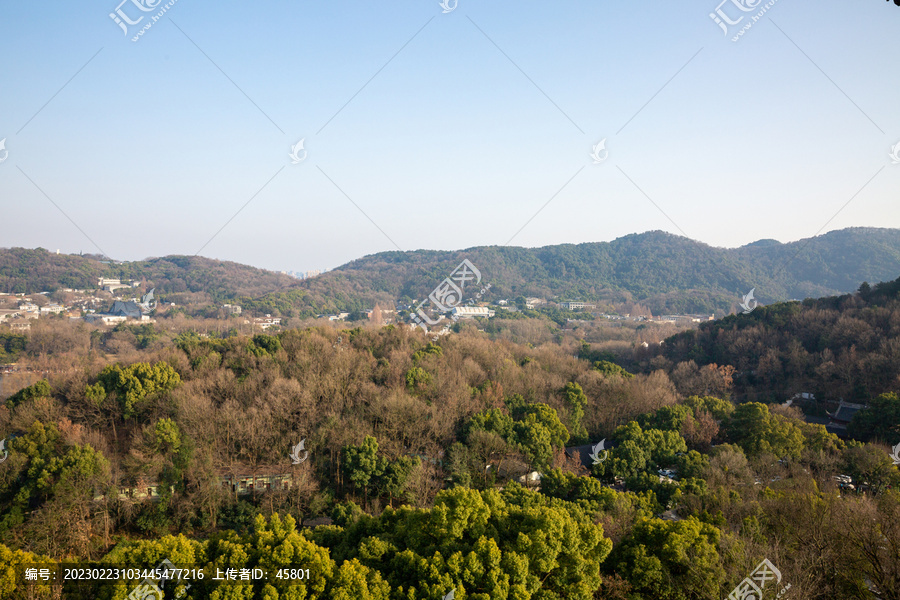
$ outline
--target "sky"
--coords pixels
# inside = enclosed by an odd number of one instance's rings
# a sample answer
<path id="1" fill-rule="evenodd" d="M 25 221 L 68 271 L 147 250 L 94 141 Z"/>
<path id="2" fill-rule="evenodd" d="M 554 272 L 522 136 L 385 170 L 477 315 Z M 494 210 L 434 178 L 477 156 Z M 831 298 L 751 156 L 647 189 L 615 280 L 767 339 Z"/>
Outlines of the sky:
<path id="1" fill-rule="evenodd" d="M 850 226 L 900 227 L 900 163 L 900 112 L 897 107 L 900 61 L 895 60 L 900 7 L 882 0 L 801 2 L 797 0 L 561 1 L 395 0 L 391 2 L 283 1 L 201 3 L 190 0 L 107 0 L 74 4 L 0 2 L 0 37 L 5 55 L 0 67 L 0 247 L 41 247 L 66 253 L 102 253 L 116 260 L 195 254 L 277 270 L 328 269 L 379 251 L 425 249 L 453 250 L 485 245 L 537 246 L 607 241 L 635 232 L 663 230 L 721 247 L 735 247 L 768 237 L 787 242 Z"/>

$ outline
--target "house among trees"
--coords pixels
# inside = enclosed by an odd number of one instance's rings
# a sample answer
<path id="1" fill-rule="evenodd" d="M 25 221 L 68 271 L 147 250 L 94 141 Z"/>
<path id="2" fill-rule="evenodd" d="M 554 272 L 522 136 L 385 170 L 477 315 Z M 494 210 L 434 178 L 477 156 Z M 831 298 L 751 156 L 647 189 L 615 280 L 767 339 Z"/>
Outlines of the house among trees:
<path id="1" fill-rule="evenodd" d="M 846 402 L 841 400 L 837 409 L 832 413 L 827 413 L 830 418 L 830 420 L 827 426 L 828 431 L 841 435 L 845 434 L 847 427 L 853 418 L 855 414 L 866 407 L 866 405 Z"/>
<path id="2" fill-rule="evenodd" d="M 278 317 L 272 317 L 271 314 L 266 314 L 266 317 L 259 317 L 253 318 L 252 323 L 257 326 L 264 330 L 266 330 L 272 327 L 277 327 L 281 325 L 282 320 Z"/>
<path id="3" fill-rule="evenodd" d="M 540 475 L 525 461 L 514 456 L 507 455 L 497 460 L 493 460 L 486 464 L 485 471 L 503 480 L 515 480 L 522 484 L 529 483 L 533 485 L 539 483 Z"/>
<path id="4" fill-rule="evenodd" d="M 592 444 L 570 447 L 565 447 L 565 456 L 570 460 L 578 461 L 583 468 L 590 472 L 593 464 L 593 460 L 592 456 L 594 452 Z M 612 450 L 613 444 L 607 440 L 604 444 L 604 449 L 600 451 L 601 453 Z"/>
<path id="5" fill-rule="evenodd" d="M 219 477 L 221 487 L 229 492 L 239 495 L 262 491 L 285 490 L 292 488 L 294 478 L 290 473 L 279 473 L 265 472 L 263 473 L 248 473 L 225 475 Z"/>
<path id="6" fill-rule="evenodd" d="M 241 315 L 242 309 L 241 305 L 231 304 L 224 304 L 222 307 L 226 314 L 235 315 Z"/>
<path id="7" fill-rule="evenodd" d="M 92 322 L 101 321 L 106 324 L 113 324 L 123 322 L 130 319 L 147 322 L 152 322 L 151 318 L 143 313 L 139 304 L 133 301 L 118 301 L 118 299 L 106 313 L 98 313 L 90 315 L 86 315 L 83 319 L 87 322 Z"/>
<path id="8" fill-rule="evenodd" d="M 130 500 L 159 500 L 161 496 L 160 484 L 156 482 L 151 482 L 139 481 L 134 487 L 121 487 L 117 489 L 116 497 L 121 501 Z M 170 486 L 170 493 L 174 493 L 174 486 Z M 104 496 L 99 496 L 94 499 L 99 501 Z"/>

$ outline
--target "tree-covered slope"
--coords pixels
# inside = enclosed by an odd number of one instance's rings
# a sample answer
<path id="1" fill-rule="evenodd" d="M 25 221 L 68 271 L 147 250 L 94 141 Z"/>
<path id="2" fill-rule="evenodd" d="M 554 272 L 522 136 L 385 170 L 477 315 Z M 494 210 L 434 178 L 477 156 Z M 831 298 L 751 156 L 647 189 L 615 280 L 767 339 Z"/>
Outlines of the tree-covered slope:
<path id="1" fill-rule="evenodd" d="M 116 263 L 103 262 L 93 255 L 80 256 L 51 253 L 44 249 L 0 248 L 0 291 L 10 293 L 31 293 L 56 290 L 61 288 L 96 289 L 98 277 L 143 281 L 156 288 L 158 293 L 205 292 L 218 301 L 241 295 L 260 295 L 291 286 L 297 282 L 296 278 L 236 263 L 191 256 L 172 256 L 141 261 Z"/>
<path id="2" fill-rule="evenodd" d="M 756 298 L 763 303 L 847 293 L 856 290 L 861 283 L 894 280 L 900 273 L 900 229 L 850 228 L 791 243 L 763 240 L 738 248 L 718 248 L 660 231 L 628 235 L 610 242 L 556 245 L 537 248 L 486 246 L 457 251 L 416 250 L 384 252 L 358 259 L 306 282 L 240 264 L 195 257 L 174 256 L 127 263 L 108 264 L 91 257 L 52 254 L 44 250 L 0 249 L 0 290 L 18 292 L 51 291 L 60 287 L 91 288 L 99 276 L 145 280 L 161 293 L 206 292 L 215 300 L 235 299 L 248 310 L 305 316 L 342 310 L 352 311 L 423 298 L 465 258 L 475 264 L 491 287 L 486 300 L 524 296 L 616 302 L 640 302 L 656 313 L 730 311 L 752 287 Z"/>
<path id="3" fill-rule="evenodd" d="M 864 281 L 887 281 L 900 275 L 900 229 L 851 228 L 787 244 L 767 240 L 732 249 L 712 247 L 696 241 L 658 231 L 629 235 L 610 242 L 560 245 L 534 248 L 488 246 L 450 252 L 423 250 L 411 252 L 386 252 L 358 259 L 299 286 L 297 291 L 278 293 L 260 300 L 260 306 L 277 310 L 318 311 L 369 308 L 376 302 L 422 299 L 466 257 L 475 264 L 491 287 L 489 299 L 523 296 L 620 302 L 639 301 L 658 313 L 728 311 L 753 287 L 756 299 L 763 303 L 852 292 Z"/>

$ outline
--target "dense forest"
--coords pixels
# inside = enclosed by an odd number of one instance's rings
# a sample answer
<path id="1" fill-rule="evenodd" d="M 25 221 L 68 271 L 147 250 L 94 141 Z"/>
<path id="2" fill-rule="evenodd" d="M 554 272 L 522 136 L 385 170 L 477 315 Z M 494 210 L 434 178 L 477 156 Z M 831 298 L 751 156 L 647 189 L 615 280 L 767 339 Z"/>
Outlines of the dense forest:
<path id="1" fill-rule="evenodd" d="M 660 347 L 623 351 L 567 335 L 532 344 L 461 322 L 452 334 L 435 339 L 407 326 L 340 328 L 308 327 L 251 335 L 222 332 L 185 318 L 96 330 L 60 319 L 40 319 L 28 333 L 4 336 L 2 346 L 35 374 L 34 382 L 1 399 L 0 426 L 8 454 L 0 473 L 0 598 L 125 599 L 141 582 L 138 576 L 114 583 L 23 583 L 22 572 L 31 565 L 89 564 L 152 568 L 167 559 L 180 568 L 203 569 L 207 577 L 168 582 L 166 598 L 269 599 L 639 599 L 704 600 L 725 598 L 769 561 L 780 575 L 765 588 L 766 598 L 900 600 L 900 471 L 892 462 L 890 445 L 900 443 L 900 402 L 896 355 L 884 354 L 897 344 L 900 282 L 862 287 L 852 296 L 770 306 L 667 339 Z M 793 337 L 811 356 L 792 382 L 801 387 L 811 373 L 828 390 L 842 384 L 869 407 L 855 416 L 850 437 L 842 439 L 807 421 L 799 408 L 782 405 L 791 391 L 743 359 L 743 334 L 783 359 Z M 217 569 L 265 569 L 270 579 L 227 583 L 211 579 Z M 842 377 L 869 360 L 882 366 L 873 376 Z M 241 487 L 249 476 L 291 485 Z M 818 361 L 830 351 L 834 380 Z M 752 388 L 764 401 L 736 402 Z"/>
<path id="2" fill-rule="evenodd" d="M 759 307 L 748 315 L 733 315 L 679 334 L 658 347 L 636 355 L 635 364 L 648 371 L 662 368 L 675 378 L 690 378 L 689 372 L 699 364 L 733 365 L 734 392 L 741 398 L 773 401 L 790 397 L 797 393 L 812 393 L 819 399 L 864 402 L 874 395 L 900 388 L 900 279 L 871 286 L 865 282 L 855 294 Z"/>

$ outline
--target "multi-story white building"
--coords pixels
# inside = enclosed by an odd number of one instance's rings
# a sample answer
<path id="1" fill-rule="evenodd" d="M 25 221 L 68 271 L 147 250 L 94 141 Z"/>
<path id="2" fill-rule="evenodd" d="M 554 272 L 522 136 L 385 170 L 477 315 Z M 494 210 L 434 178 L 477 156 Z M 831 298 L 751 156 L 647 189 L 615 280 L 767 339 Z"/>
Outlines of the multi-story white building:
<path id="1" fill-rule="evenodd" d="M 578 301 L 562 302 L 561 306 L 565 309 L 572 311 L 587 309 L 592 309 L 596 307 L 594 304 L 587 303 Z"/>
<path id="2" fill-rule="evenodd" d="M 480 317 L 489 318 L 494 316 L 495 312 L 487 307 L 473 306 L 458 306 L 452 309 L 452 315 L 456 318 L 471 318 Z"/>

